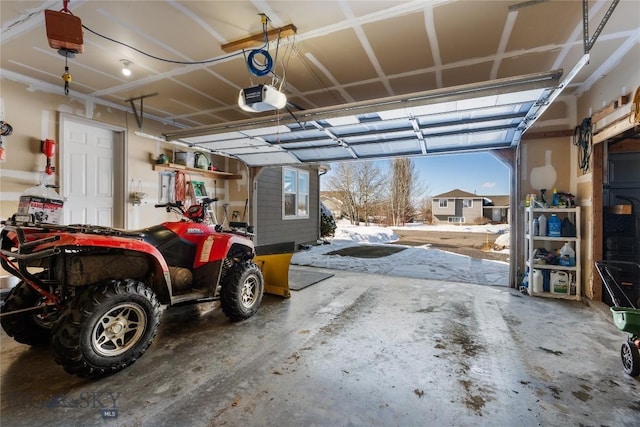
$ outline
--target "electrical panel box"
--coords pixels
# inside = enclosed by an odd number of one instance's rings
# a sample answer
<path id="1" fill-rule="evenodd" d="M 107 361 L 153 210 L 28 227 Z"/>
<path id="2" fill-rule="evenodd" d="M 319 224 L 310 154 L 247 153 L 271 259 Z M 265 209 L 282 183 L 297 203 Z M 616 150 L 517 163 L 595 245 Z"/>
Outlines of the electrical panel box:
<path id="1" fill-rule="evenodd" d="M 51 10 L 45 10 L 45 20 L 46 30 L 49 46 L 55 49 L 65 49 L 79 53 L 83 53 L 83 37 L 82 26 L 80 18 L 68 13 Z"/>

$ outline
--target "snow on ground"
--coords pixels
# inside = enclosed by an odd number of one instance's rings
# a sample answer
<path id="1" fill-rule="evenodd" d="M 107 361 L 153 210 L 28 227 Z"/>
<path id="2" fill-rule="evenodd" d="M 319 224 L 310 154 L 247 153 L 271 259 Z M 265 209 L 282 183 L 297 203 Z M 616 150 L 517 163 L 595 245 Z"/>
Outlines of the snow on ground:
<path id="1" fill-rule="evenodd" d="M 417 230 L 423 230 L 456 232 L 475 233 L 494 233 L 499 234 L 508 233 L 510 228 L 508 224 L 496 224 L 478 225 L 456 224 L 443 223 L 441 224 L 432 225 L 422 224 L 410 224 L 400 227 L 393 227 L 398 229 Z M 339 226 L 344 220 L 341 220 Z M 348 221 L 346 221 L 347 225 Z"/>
<path id="2" fill-rule="evenodd" d="M 399 236 L 395 235 L 391 228 L 372 225 L 368 226 L 359 225 L 359 226 L 351 225 L 348 220 L 341 220 L 337 222 L 337 227 L 332 242 L 334 243 L 343 242 L 349 242 L 353 243 L 357 242 L 364 243 L 391 243 L 398 240 Z"/>
<path id="3" fill-rule="evenodd" d="M 509 263 L 505 262 L 477 259 L 432 248 L 427 244 L 419 247 L 398 245 L 407 249 L 388 256 L 377 258 L 362 258 L 328 255 L 327 253 L 359 245 L 379 245 L 390 244 L 400 239 L 390 228 L 377 226 L 355 226 L 346 221 L 342 220 L 337 223 L 338 227 L 330 244 L 315 246 L 307 250 L 296 252 L 293 256 L 291 263 L 297 265 L 355 271 L 396 276 L 504 286 L 508 286 Z M 405 228 L 440 231 L 479 232 L 503 233 L 499 238 L 506 237 L 508 249 L 508 225 L 467 226 L 453 225 L 410 225 Z"/>

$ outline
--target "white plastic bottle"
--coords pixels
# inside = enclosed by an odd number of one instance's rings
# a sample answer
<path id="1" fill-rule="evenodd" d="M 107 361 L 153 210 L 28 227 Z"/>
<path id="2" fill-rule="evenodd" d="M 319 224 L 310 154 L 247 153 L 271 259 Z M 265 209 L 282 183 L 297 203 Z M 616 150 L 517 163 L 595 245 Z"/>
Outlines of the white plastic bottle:
<path id="1" fill-rule="evenodd" d="M 567 271 L 552 271 L 550 277 L 550 287 L 552 292 L 555 293 L 567 294 L 570 290 L 569 285 L 569 277 Z"/>
<path id="2" fill-rule="evenodd" d="M 575 266 L 576 261 L 575 260 L 575 252 L 571 246 L 569 242 L 566 242 L 560 250 L 560 257 L 559 264 L 565 266 Z"/>
<path id="3" fill-rule="evenodd" d="M 542 236 L 547 236 L 547 219 L 544 214 L 542 214 L 538 217 L 539 229 L 539 235 Z"/>
<path id="4" fill-rule="evenodd" d="M 533 269 L 533 280 L 532 289 L 534 293 L 539 293 L 543 292 L 543 277 L 542 270 L 538 269 Z"/>

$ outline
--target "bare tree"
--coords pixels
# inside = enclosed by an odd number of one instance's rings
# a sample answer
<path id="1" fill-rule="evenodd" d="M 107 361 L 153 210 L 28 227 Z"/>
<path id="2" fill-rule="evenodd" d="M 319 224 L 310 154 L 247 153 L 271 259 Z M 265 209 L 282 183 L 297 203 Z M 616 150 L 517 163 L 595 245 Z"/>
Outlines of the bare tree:
<path id="1" fill-rule="evenodd" d="M 333 172 L 329 180 L 328 185 L 329 190 L 335 192 L 337 197 L 343 202 L 352 224 L 356 224 L 362 220 L 368 224 L 373 205 L 380 201 L 384 186 L 385 178 L 377 164 L 373 162 L 354 162 L 350 163 L 339 163 L 332 170 Z"/>
<path id="2" fill-rule="evenodd" d="M 358 209 L 356 201 L 357 197 L 357 182 L 355 170 L 352 166 L 346 163 L 338 163 L 332 171 L 333 171 L 328 183 L 329 190 L 335 192 L 337 198 L 341 200 L 352 224 L 358 220 Z"/>
<path id="3" fill-rule="evenodd" d="M 372 211 L 372 207 L 378 202 L 382 200 L 385 178 L 377 164 L 373 162 L 363 162 L 358 164 L 357 171 L 358 175 L 359 203 L 365 224 L 368 225 Z"/>
<path id="4" fill-rule="evenodd" d="M 391 165 L 390 196 L 389 206 L 391 210 L 392 224 L 396 226 L 401 225 L 408 221 L 413 214 L 412 199 L 412 191 L 414 187 L 414 174 L 415 176 L 414 166 L 411 159 L 406 158 L 392 160 Z"/>
<path id="5" fill-rule="evenodd" d="M 430 225 L 433 221 L 432 206 L 432 197 L 426 196 L 421 199 L 420 206 L 420 214 L 423 222 Z"/>
<path id="6" fill-rule="evenodd" d="M 371 217 L 377 217 L 384 223 L 388 225 L 402 225 L 414 217 L 416 213 L 415 207 L 422 208 L 427 199 L 428 187 L 419 181 L 419 177 L 411 160 L 406 158 L 391 161 L 388 174 L 383 171 L 376 162 L 353 162 L 336 164 L 328 181 L 328 189 L 334 192 L 335 196 L 341 200 L 352 224 L 357 224 L 362 220 L 368 225 Z M 424 208 L 422 214 L 427 213 L 428 208 Z"/>
<path id="7" fill-rule="evenodd" d="M 416 173 L 413 178 L 414 185 L 412 190 L 414 207 L 416 207 L 418 214 L 422 219 L 423 222 L 431 224 L 433 219 L 432 214 L 432 199 L 430 193 L 429 186 L 420 178 L 419 173 Z"/>

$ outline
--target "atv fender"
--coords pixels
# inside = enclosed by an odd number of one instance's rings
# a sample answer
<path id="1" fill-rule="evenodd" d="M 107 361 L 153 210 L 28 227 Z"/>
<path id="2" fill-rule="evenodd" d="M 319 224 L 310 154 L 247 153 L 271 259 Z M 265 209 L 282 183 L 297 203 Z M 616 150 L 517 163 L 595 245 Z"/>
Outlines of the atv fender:
<path id="1" fill-rule="evenodd" d="M 71 247 L 79 249 L 83 247 L 92 248 L 104 248 L 119 249 L 144 253 L 152 256 L 159 265 L 162 271 L 168 271 L 168 265 L 157 248 L 142 240 L 112 236 L 100 236 L 78 233 L 80 234 L 61 234 L 60 239 L 54 242 L 45 243 L 34 248 L 34 252 L 56 247 L 61 248 Z"/>
<path id="2" fill-rule="evenodd" d="M 152 245 L 140 239 L 126 238 L 115 236 L 76 233 L 72 234 L 60 233 L 55 241 L 46 242 L 34 247 L 30 253 L 25 255 L 11 253 L 12 256 L 27 263 L 28 265 L 32 265 L 31 259 L 38 259 L 41 255 L 55 250 L 56 252 L 70 250 L 74 252 L 82 252 L 84 249 L 89 256 L 88 260 L 92 258 L 91 254 L 101 252 L 101 248 L 117 257 L 116 251 L 121 250 L 121 255 L 129 254 L 144 255 L 149 265 L 144 279 L 158 296 L 164 304 L 169 303 L 171 296 L 171 281 L 169 268 L 162 254 Z M 74 275 L 70 276 L 72 286 L 80 286 L 100 281 L 94 277 L 88 277 L 83 280 L 82 275 L 85 259 L 79 264 L 66 265 Z M 39 233 L 34 233 L 29 236 L 34 239 L 39 238 Z M 69 257 L 72 261 L 74 256 Z"/>
<path id="3" fill-rule="evenodd" d="M 206 264 L 228 258 L 238 258 L 244 261 L 252 259 L 254 255 L 254 248 L 252 242 L 245 237 L 224 233 L 208 236 L 203 244 L 201 245 L 194 261 L 194 267 L 199 268 Z"/>

